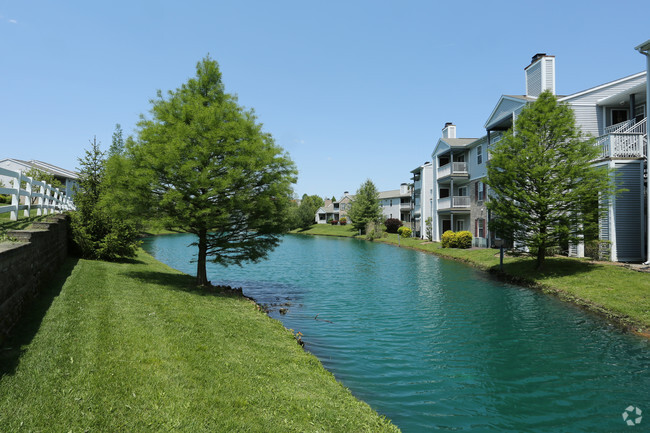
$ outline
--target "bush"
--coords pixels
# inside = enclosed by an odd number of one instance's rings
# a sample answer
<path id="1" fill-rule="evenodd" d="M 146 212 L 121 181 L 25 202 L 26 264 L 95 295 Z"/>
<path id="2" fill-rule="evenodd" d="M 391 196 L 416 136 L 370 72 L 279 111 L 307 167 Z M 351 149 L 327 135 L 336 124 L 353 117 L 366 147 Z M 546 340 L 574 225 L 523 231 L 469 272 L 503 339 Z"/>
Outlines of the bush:
<path id="1" fill-rule="evenodd" d="M 429 241 L 433 241 L 432 219 L 431 217 L 430 217 L 425 220 L 426 227 L 425 232 L 426 230 L 426 237 L 428 240 Z"/>
<path id="2" fill-rule="evenodd" d="M 339 222 L 338 220 L 332 219 L 331 221 L 330 219 L 330 224 L 333 225 L 333 226 L 338 224 Z"/>
<path id="3" fill-rule="evenodd" d="M 470 248 L 472 246 L 472 242 L 473 236 L 469 231 L 462 231 L 455 233 L 455 248 L 459 248 L 464 249 Z"/>
<path id="4" fill-rule="evenodd" d="M 347 224 L 347 220 L 346 217 L 342 217 L 339 221 L 340 226 L 341 225 L 345 225 Z"/>
<path id="5" fill-rule="evenodd" d="M 389 233 L 398 233 L 398 228 L 402 227 L 402 223 L 399 219 L 393 218 L 389 218 L 385 220 L 384 224 L 386 228 L 386 232 Z"/>
<path id="6" fill-rule="evenodd" d="M 380 238 L 386 236 L 383 230 L 383 224 L 379 221 L 375 222 L 371 221 L 366 226 L 365 230 L 366 236 L 366 240 L 372 241 L 377 238 Z"/>
<path id="7" fill-rule="evenodd" d="M 442 246 L 443 248 L 447 248 L 454 247 L 455 241 L 455 234 L 453 231 L 449 230 L 445 231 L 442 235 Z"/>
<path id="8" fill-rule="evenodd" d="M 398 228 L 397 233 L 402 237 L 408 238 L 406 237 L 411 237 L 412 233 L 412 231 L 409 227 L 403 226 Z"/>
<path id="9" fill-rule="evenodd" d="M 611 256 L 611 242 L 602 240 L 595 239 L 590 241 L 585 242 L 584 249 L 584 255 L 595 260 L 602 260 L 609 261 Z"/>

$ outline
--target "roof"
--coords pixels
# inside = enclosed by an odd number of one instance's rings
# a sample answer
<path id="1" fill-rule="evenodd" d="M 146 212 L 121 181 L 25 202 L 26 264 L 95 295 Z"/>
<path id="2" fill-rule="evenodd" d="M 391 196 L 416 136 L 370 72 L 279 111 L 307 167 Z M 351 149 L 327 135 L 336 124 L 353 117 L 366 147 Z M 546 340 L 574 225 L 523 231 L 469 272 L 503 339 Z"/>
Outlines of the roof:
<path id="1" fill-rule="evenodd" d="M 609 82 L 569 95 L 560 97 L 559 95 L 557 99 L 562 102 L 581 96 L 585 94 L 600 90 L 626 81 L 636 79 L 646 75 L 646 71 L 641 72 L 637 73 Z"/>
<path id="2" fill-rule="evenodd" d="M 378 193 L 378 198 L 381 199 L 397 198 L 402 197 L 408 197 L 412 196 L 410 191 L 406 193 L 402 194 L 400 193 L 400 189 L 396 189 L 398 190 L 394 190 L 382 191 Z"/>
<path id="3" fill-rule="evenodd" d="M 440 140 L 444 142 L 450 146 L 451 147 L 464 147 L 478 139 L 476 138 L 441 138 Z"/>
<path id="4" fill-rule="evenodd" d="M 71 179 L 78 179 L 79 177 L 78 173 L 64 169 L 60 167 L 40 161 L 36 160 L 26 161 L 12 158 L 8 158 L 1 161 L 12 161 L 22 165 L 26 167 L 31 167 L 56 176 Z"/>

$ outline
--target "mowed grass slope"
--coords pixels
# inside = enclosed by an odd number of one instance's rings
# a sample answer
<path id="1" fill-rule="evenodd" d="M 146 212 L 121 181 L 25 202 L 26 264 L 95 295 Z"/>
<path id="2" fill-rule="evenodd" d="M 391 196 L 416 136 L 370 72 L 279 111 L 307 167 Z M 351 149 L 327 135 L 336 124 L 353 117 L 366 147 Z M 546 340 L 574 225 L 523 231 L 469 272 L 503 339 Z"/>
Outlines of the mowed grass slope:
<path id="1" fill-rule="evenodd" d="M 168 268 L 141 251 L 136 259 L 128 264 L 70 260 L 15 336 L 0 347 L 0 432 L 384 432 L 399 431 L 396 427 L 353 396 L 325 370 L 315 357 L 303 351 L 291 333 L 258 309 L 254 303 L 241 297 L 193 292 L 193 278 Z"/>

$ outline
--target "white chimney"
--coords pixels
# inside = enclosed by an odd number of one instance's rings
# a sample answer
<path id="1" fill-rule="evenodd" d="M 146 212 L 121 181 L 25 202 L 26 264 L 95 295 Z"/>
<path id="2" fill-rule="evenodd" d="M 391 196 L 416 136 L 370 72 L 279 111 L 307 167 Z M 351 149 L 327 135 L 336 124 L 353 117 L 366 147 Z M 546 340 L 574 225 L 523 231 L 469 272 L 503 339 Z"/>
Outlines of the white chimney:
<path id="1" fill-rule="evenodd" d="M 456 126 L 451 123 L 452 122 L 447 122 L 442 130 L 442 138 L 456 138 Z"/>
<path id="2" fill-rule="evenodd" d="M 533 97 L 539 96 L 544 90 L 549 90 L 555 95 L 555 57 L 546 55 L 545 53 L 538 53 L 532 57 L 531 63 L 525 68 L 526 80 L 526 96 Z"/>

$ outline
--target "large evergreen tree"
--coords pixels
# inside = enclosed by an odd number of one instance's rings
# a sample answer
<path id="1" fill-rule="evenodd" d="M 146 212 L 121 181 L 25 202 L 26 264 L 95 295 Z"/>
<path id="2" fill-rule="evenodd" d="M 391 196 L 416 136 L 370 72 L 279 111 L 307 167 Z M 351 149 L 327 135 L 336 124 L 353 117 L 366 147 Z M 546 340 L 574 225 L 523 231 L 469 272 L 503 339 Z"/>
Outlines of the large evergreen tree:
<path id="1" fill-rule="evenodd" d="M 596 167 L 591 163 L 600 154 L 592 139 L 586 139 L 576 125 L 572 109 L 565 104 L 559 103 L 553 94 L 547 91 L 540 95 L 536 101 L 524 108 L 515 123 L 514 128 L 506 133 L 502 139 L 492 147 L 488 168 L 487 184 L 490 188 L 488 207 L 496 217 L 490 222 L 490 227 L 499 236 L 525 245 L 536 254 L 538 270 L 543 267 L 547 248 L 580 241 L 586 232 L 592 232 L 598 218 L 598 213 L 604 210 L 599 196 L 605 198 L 614 193 L 612 177 L 606 168 Z"/>
<path id="2" fill-rule="evenodd" d="M 373 182 L 369 178 L 360 186 L 351 202 L 348 214 L 352 224 L 355 229 L 365 231 L 367 224 L 371 222 L 380 222 L 382 217 L 382 213 L 378 197 L 378 192 Z"/>
<path id="3" fill-rule="evenodd" d="M 220 71 L 216 62 L 207 57 L 197 64 L 196 76 L 174 91 L 169 91 L 165 98 L 159 90 L 157 99 L 152 101 L 151 118 L 139 121 L 137 143 L 128 146 L 128 151 L 134 162 L 135 187 L 150 195 L 146 201 L 159 218 L 163 219 L 166 227 L 192 233 L 197 236 L 198 255 L 197 264 L 197 284 L 209 285 L 206 272 L 207 259 L 223 265 L 240 264 L 246 261 L 258 261 L 279 243 L 281 234 L 287 229 L 287 212 L 296 175 L 295 166 L 286 153 L 276 145 L 270 134 L 263 132 L 253 113 L 239 106 L 235 97 L 225 92 Z"/>

